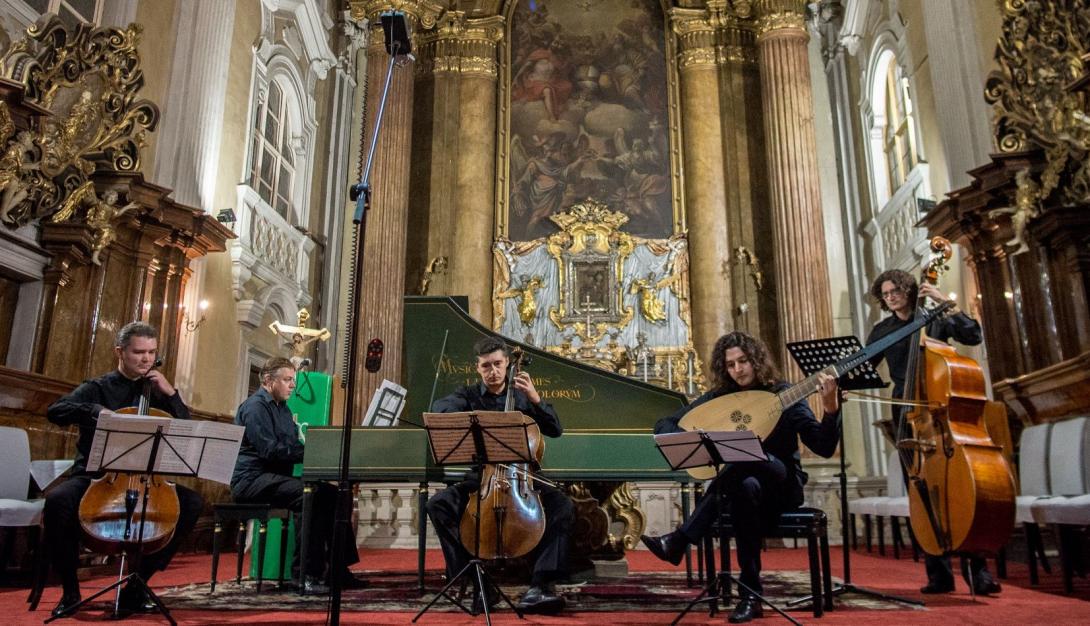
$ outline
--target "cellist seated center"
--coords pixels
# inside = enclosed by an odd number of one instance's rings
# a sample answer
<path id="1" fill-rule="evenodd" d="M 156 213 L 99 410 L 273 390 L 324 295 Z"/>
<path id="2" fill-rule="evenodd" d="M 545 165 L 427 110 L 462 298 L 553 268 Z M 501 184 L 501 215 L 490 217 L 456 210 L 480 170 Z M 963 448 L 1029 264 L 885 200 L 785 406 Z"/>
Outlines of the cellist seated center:
<path id="1" fill-rule="evenodd" d="M 542 400 L 529 375 L 525 371 L 515 375 L 508 386 L 509 351 L 502 341 L 491 336 L 477 342 L 474 348 L 479 383 L 460 387 L 453 393 L 436 401 L 431 409 L 435 412 L 503 411 L 508 390 L 512 395 L 512 410 L 519 411 L 533 419 L 543 436 L 559 437 L 563 430 L 554 408 Z M 564 608 L 564 600 L 555 592 L 554 583 L 566 574 L 568 544 L 574 509 L 570 499 L 557 488 L 535 482 L 546 520 L 543 537 L 530 555 L 534 563 L 530 587 L 519 602 L 520 609 L 532 613 L 556 613 Z M 480 476 L 471 471 L 464 481 L 450 486 L 431 497 L 427 503 L 427 512 L 436 530 L 444 554 L 448 579 L 452 579 L 462 571 L 474 556 L 463 544 L 460 523 L 464 513 L 480 486 Z M 490 606 L 499 600 L 489 595 Z"/>

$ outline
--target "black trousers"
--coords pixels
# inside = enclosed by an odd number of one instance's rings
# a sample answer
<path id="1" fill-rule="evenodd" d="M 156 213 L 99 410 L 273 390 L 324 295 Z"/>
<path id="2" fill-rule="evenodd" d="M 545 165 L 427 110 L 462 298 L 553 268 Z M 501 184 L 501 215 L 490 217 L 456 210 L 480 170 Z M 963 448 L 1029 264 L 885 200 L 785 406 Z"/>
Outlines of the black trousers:
<path id="1" fill-rule="evenodd" d="M 81 499 L 90 486 L 92 477 L 84 475 L 69 478 L 46 494 L 43 515 L 46 539 L 53 568 L 61 580 L 65 593 L 76 593 L 80 589 L 77 574 L 79 554 L 79 541 L 82 533 L 78 516 Z M 179 517 L 173 537 L 162 550 L 143 556 L 136 571 L 144 581 L 148 581 L 154 573 L 166 568 L 181 542 L 189 535 L 196 523 L 203 505 L 203 498 L 195 492 L 183 486 L 175 486 L 180 506 Z"/>
<path id="2" fill-rule="evenodd" d="M 936 556 L 928 554 L 925 558 L 925 565 L 928 581 L 941 586 L 953 586 L 954 578 L 951 559 L 950 555 Z M 994 580 L 987 568 L 985 559 L 975 556 L 961 556 L 961 571 L 966 584 L 970 584 L 969 570 L 972 569 L 972 581 L 977 586 L 991 584 Z"/>
<path id="3" fill-rule="evenodd" d="M 531 553 L 534 563 L 531 585 L 541 585 L 553 582 L 566 575 L 568 546 L 574 515 L 574 506 L 566 494 L 555 488 L 539 484 L 538 489 L 546 519 L 546 525 L 543 536 L 535 551 Z M 478 488 L 477 481 L 464 481 L 450 486 L 431 497 L 426 504 L 427 513 L 435 528 L 444 554 L 448 579 L 457 575 L 473 557 L 460 541 L 460 524 L 463 512 L 467 506 L 471 506 L 470 497 Z"/>
<path id="4" fill-rule="evenodd" d="M 799 490 L 789 488 L 786 468 L 782 461 L 769 454 L 769 461 L 731 464 L 715 478 L 680 530 L 690 543 L 698 543 L 711 531 L 717 515 L 715 494 L 718 489 L 722 511 L 730 514 L 735 536 L 740 573 L 739 580 L 759 594 L 763 591 L 760 581 L 761 561 L 760 552 L 764 526 L 775 526 L 779 513 L 801 506 L 802 496 Z"/>
<path id="5" fill-rule="evenodd" d="M 296 532 L 296 548 L 292 565 L 293 576 L 298 578 L 300 563 L 300 551 L 303 541 L 307 541 L 307 576 L 318 578 L 325 576 L 332 552 L 333 530 L 337 500 L 337 488 L 330 483 L 320 482 L 312 483 L 312 507 L 308 537 L 302 537 L 302 515 L 304 496 L 304 483 L 300 478 L 271 473 L 262 473 L 252 480 L 232 486 L 233 498 L 240 503 L 265 503 L 277 508 L 284 508 L 292 511 Z M 344 562 L 346 567 L 359 561 L 354 534 L 341 543 L 347 548 Z"/>

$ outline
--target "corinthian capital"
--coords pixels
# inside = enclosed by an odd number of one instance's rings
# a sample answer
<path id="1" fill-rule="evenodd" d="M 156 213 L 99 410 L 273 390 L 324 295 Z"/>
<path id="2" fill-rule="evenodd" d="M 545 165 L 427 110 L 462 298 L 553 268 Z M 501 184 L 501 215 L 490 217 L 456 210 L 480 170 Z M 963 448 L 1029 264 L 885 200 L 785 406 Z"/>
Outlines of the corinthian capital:
<path id="1" fill-rule="evenodd" d="M 353 18 L 359 20 L 366 19 L 370 21 L 377 19 L 380 13 L 391 10 L 404 12 L 412 26 L 422 26 L 425 30 L 434 27 L 438 18 L 442 13 L 444 8 L 442 4 L 429 0 L 349 0 L 349 9 Z"/>
<path id="2" fill-rule="evenodd" d="M 807 6 L 806 0 L 753 0 L 757 20 L 759 37 L 775 31 L 786 30 L 798 30 L 806 33 L 805 23 Z"/>

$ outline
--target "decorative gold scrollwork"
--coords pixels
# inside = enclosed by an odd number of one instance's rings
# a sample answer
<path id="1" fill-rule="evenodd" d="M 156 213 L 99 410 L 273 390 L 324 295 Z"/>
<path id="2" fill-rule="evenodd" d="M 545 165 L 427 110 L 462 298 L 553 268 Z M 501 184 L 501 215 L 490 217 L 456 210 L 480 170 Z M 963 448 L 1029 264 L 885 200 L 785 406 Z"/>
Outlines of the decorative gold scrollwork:
<path id="1" fill-rule="evenodd" d="M 1090 201 L 1090 95 L 1086 88 L 1073 89 L 1069 86 L 1085 77 L 1090 56 L 1090 2 L 1086 0 L 1006 0 L 1003 6 L 1004 24 L 995 54 L 999 67 L 988 76 L 984 96 L 994 109 L 994 134 L 999 150 L 1008 154 L 1040 148 L 1045 151 L 1046 166 L 1035 185 L 1033 205 L 1039 204 L 1057 193 L 1059 204 L 1085 204 Z M 1019 204 L 1021 216 L 1028 216 L 1035 210 L 1023 205 Z M 1018 184 L 1020 189 L 1028 189 L 1029 178 Z"/>
<path id="2" fill-rule="evenodd" d="M 136 23 L 124 29 L 96 27 L 81 23 L 69 31 L 56 15 L 47 15 L 27 30 L 27 36 L 12 46 L 0 61 L 1 76 L 24 85 L 26 99 L 54 113 L 42 119 L 38 132 L 15 136 L 0 122 L 3 157 L 0 161 L 0 220 L 13 227 L 49 216 L 66 206 L 73 207 L 70 197 L 85 186 L 94 171 L 137 171 L 140 166 L 139 152 L 146 142 L 146 132 L 154 130 L 160 114 L 156 105 L 136 97 L 144 82 L 137 50 L 141 29 Z M 89 211 L 85 217 L 97 217 L 102 211 Z M 110 230 L 94 227 L 104 236 Z"/>

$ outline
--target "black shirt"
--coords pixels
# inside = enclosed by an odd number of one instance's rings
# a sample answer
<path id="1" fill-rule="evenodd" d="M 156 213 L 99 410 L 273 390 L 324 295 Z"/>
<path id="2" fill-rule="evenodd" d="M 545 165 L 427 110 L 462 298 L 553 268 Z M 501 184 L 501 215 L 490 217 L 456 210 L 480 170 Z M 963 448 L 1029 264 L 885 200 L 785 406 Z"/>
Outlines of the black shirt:
<path id="1" fill-rule="evenodd" d="M 926 331 L 928 337 L 940 341 L 946 342 L 953 339 L 965 345 L 979 345 L 983 339 L 980 323 L 961 312 L 956 314 L 934 319 L 928 325 Z M 884 352 L 870 361 L 876 367 L 884 358 L 887 362 L 890 377 L 894 384 L 893 397 L 898 398 L 903 397 L 904 380 L 907 367 L 912 334 L 887 348 Z M 912 315 L 906 320 L 902 320 L 895 314 L 887 317 L 874 326 L 867 338 L 868 345 L 910 324 L 913 320 Z"/>
<path id="2" fill-rule="evenodd" d="M 483 383 L 473 385 L 460 387 L 453 393 L 438 400 L 433 404 L 432 411 L 442 413 L 473 411 L 504 411 L 506 396 L 504 392 L 492 394 Z M 543 435 L 550 437 L 559 437 L 564 431 L 555 410 L 547 402 L 531 403 L 523 392 L 514 389 L 514 409 L 534 419 Z"/>
<path id="3" fill-rule="evenodd" d="M 433 412 L 445 413 L 471 411 L 504 411 L 507 393 L 492 394 L 482 382 L 474 385 L 461 386 L 453 393 L 435 401 L 432 407 Z M 538 426 L 541 433 L 549 437 L 559 437 L 564 431 L 555 410 L 549 403 L 543 402 L 535 404 L 530 402 L 524 393 L 514 388 L 514 409 L 532 418 Z M 480 479 L 475 471 L 466 473 L 465 482 L 475 483 Z"/>
<path id="4" fill-rule="evenodd" d="M 47 417 L 50 422 L 62 426 L 79 425 L 79 435 L 76 446 L 77 452 L 72 474 L 84 473 L 99 413 L 103 409 L 116 410 L 127 407 L 137 406 L 144 389 L 145 379 L 129 380 L 118 369 L 99 377 L 85 381 L 72 392 L 53 403 L 47 410 Z M 190 419 L 190 413 L 177 392 L 172 396 L 166 397 L 152 385 L 149 406 L 162 410 L 179 419 Z"/>
<path id="5" fill-rule="evenodd" d="M 246 427 L 231 481 L 232 493 L 265 472 L 292 477 L 294 465 L 303 461 L 304 445 L 299 439 L 298 429 L 291 412 L 285 402 L 276 402 L 267 390 L 260 388 L 239 406 L 233 423 Z"/>
<path id="6" fill-rule="evenodd" d="M 802 488 L 809 478 L 802 469 L 798 442 L 799 438 L 812 451 L 825 458 L 829 458 L 835 453 L 839 440 L 840 410 L 833 414 L 826 414 L 820 423 L 816 418 L 805 400 L 784 409 L 777 425 L 768 438 L 761 443 L 765 452 L 783 462 L 788 472 L 786 483 L 801 498 Z M 691 403 L 669 416 L 662 418 L 655 423 L 654 434 L 660 434 L 684 431 L 679 425 L 680 419 L 692 409 L 711 400 L 740 390 L 719 389 L 710 391 L 700 396 Z M 754 389 L 778 393 L 789 387 L 788 383 L 780 383 L 769 388 L 760 386 Z"/>

